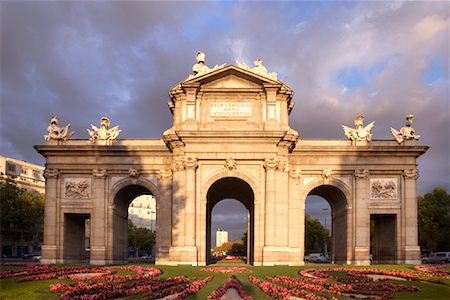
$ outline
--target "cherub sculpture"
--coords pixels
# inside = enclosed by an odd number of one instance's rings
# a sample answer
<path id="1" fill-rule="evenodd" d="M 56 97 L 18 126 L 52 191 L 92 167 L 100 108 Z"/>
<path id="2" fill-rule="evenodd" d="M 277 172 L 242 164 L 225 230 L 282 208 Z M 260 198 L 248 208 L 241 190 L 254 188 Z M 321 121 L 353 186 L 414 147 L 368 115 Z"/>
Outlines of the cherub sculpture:
<path id="1" fill-rule="evenodd" d="M 122 131 L 117 127 L 119 126 L 112 127 L 114 128 L 109 129 L 110 123 L 109 119 L 106 117 L 102 117 L 100 121 L 100 128 L 95 127 L 97 126 L 91 125 L 91 126 L 93 130 L 91 130 L 87 129 L 88 133 L 90 136 L 90 140 L 91 142 L 102 141 L 110 141 L 116 139 L 119 134 Z"/>
<path id="2" fill-rule="evenodd" d="M 363 126 L 364 116 L 361 116 L 361 115 L 356 117 L 354 122 L 355 126 L 355 128 L 354 129 L 343 125 L 342 126 L 344 133 L 350 140 L 355 141 L 371 141 L 372 137 L 371 130 L 373 127 L 375 122 L 372 122 L 365 127 Z"/>
<path id="3" fill-rule="evenodd" d="M 413 115 L 409 115 L 407 116 L 406 117 L 406 123 L 404 127 L 403 127 L 398 131 L 395 129 L 391 127 L 391 132 L 395 139 L 398 143 L 401 143 L 406 140 L 417 140 L 421 137 L 420 136 L 415 134 L 415 129 L 411 126 L 413 121 L 414 116 Z"/>
<path id="4" fill-rule="evenodd" d="M 59 118 L 56 116 L 52 116 L 51 120 L 47 129 L 48 133 L 48 134 L 44 136 L 45 141 L 56 140 L 66 140 L 71 137 L 74 133 L 69 130 L 70 126 L 70 124 L 69 124 L 64 127 L 60 127 L 59 124 Z"/>

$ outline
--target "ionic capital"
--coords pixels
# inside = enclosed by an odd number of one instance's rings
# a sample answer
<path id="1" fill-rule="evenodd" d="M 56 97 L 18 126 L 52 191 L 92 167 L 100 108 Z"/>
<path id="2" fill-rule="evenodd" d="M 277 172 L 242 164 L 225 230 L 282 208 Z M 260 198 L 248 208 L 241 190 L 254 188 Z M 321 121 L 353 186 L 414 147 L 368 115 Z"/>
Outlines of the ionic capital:
<path id="1" fill-rule="evenodd" d="M 48 179 L 53 178 L 57 178 L 60 173 L 58 169 L 46 168 L 43 175 L 44 177 L 44 178 Z"/>
<path id="2" fill-rule="evenodd" d="M 370 171 L 366 169 L 359 169 L 355 170 L 354 174 L 355 178 L 357 178 L 361 179 L 366 178 L 370 175 Z"/>
<path id="3" fill-rule="evenodd" d="M 171 166 L 174 173 L 175 172 L 176 172 L 184 170 L 184 166 L 183 159 L 182 157 L 175 157 Z"/>
<path id="4" fill-rule="evenodd" d="M 92 171 L 93 176 L 98 178 L 102 178 L 106 177 L 107 173 L 107 170 L 105 169 L 93 169 L 93 173 Z"/>
<path id="5" fill-rule="evenodd" d="M 276 170 L 278 168 L 279 164 L 279 160 L 278 160 L 274 157 L 269 157 L 271 158 L 266 158 L 264 161 L 264 168 L 267 170 Z"/>
<path id="6" fill-rule="evenodd" d="M 408 170 L 404 170 L 403 173 L 403 177 L 409 179 L 418 179 L 419 177 L 419 171 L 416 169 L 410 169 Z"/>
<path id="7" fill-rule="evenodd" d="M 163 169 L 159 170 L 159 172 L 158 177 L 162 180 L 168 179 L 172 177 L 172 170 L 170 169 Z"/>
<path id="8" fill-rule="evenodd" d="M 184 167 L 188 170 L 195 170 L 198 166 L 198 162 L 196 158 L 191 157 L 187 157 L 183 159 Z"/>
<path id="9" fill-rule="evenodd" d="M 290 177 L 295 178 L 293 179 L 297 179 L 301 177 L 302 173 L 300 169 L 290 169 L 288 173 Z"/>

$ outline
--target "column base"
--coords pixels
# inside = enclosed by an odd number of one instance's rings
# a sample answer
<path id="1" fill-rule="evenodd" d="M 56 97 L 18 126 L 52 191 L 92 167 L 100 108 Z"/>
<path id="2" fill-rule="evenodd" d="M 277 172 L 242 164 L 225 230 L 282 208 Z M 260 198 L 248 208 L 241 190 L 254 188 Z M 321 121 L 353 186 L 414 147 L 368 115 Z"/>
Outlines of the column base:
<path id="1" fill-rule="evenodd" d="M 304 265 L 304 261 L 302 259 L 302 249 L 300 248 L 283 247 L 271 246 L 264 246 L 263 249 L 263 260 L 260 265 L 265 266 L 285 265 L 290 266 L 300 266 Z M 255 261 L 253 265 L 257 265 Z"/>
<path id="2" fill-rule="evenodd" d="M 355 247 L 354 249 L 354 253 L 353 264 L 356 265 L 370 265 L 371 263 L 369 253 L 369 247 Z"/>

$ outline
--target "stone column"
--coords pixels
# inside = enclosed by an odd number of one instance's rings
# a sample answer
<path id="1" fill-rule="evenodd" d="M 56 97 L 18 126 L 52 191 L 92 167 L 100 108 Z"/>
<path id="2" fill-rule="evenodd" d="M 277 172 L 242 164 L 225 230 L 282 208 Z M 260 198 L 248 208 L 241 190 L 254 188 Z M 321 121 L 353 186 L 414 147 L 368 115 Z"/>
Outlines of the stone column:
<path id="1" fill-rule="evenodd" d="M 93 208 L 90 217 L 90 241 L 91 245 L 90 262 L 91 265 L 104 265 L 106 262 L 106 227 L 105 223 L 107 219 L 106 216 L 106 186 L 107 172 L 104 168 L 103 170 L 93 169 L 93 195 L 92 200 Z"/>
<path id="2" fill-rule="evenodd" d="M 196 178 L 197 158 L 188 157 L 184 159 L 184 164 L 186 171 L 186 187 L 185 216 L 186 220 L 185 227 L 185 246 L 195 246 L 196 234 L 196 193 L 195 195 Z"/>
<path id="3" fill-rule="evenodd" d="M 156 260 L 167 261 L 169 258 L 169 250 L 171 245 L 172 225 L 171 219 L 172 207 L 172 170 L 168 169 L 160 170 L 158 179 L 159 181 L 160 195 L 160 199 L 157 199 L 157 204 L 156 233 L 157 231 L 156 240 Z"/>
<path id="4" fill-rule="evenodd" d="M 266 171 L 266 184 L 265 191 L 266 189 L 265 206 L 265 246 L 276 246 L 276 221 L 275 223 L 276 217 L 275 209 L 276 195 L 275 176 L 275 172 L 279 164 L 279 161 L 272 157 L 264 160 L 264 167 Z"/>
<path id="5" fill-rule="evenodd" d="M 354 175 L 355 177 L 355 205 L 354 230 L 355 241 L 354 254 L 354 264 L 359 265 L 370 265 L 370 260 L 369 254 L 370 250 L 370 217 L 368 209 L 369 195 L 369 179 L 370 171 L 361 169 L 355 171 Z"/>
<path id="6" fill-rule="evenodd" d="M 57 260 L 63 257 L 58 257 L 57 248 L 57 214 L 59 213 L 57 209 L 57 201 L 59 192 L 58 189 L 58 180 L 59 172 L 57 169 L 53 169 L 47 168 L 44 173 L 44 177 L 46 178 L 45 189 L 45 196 L 44 219 L 44 243 L 41 248 L 42 252 L 42 257 L 41 262 L 47 264 L 53 264 L 58 262 Z M 62 254 L 62 249 L 60 253 Z"/>
<path id="7" fill-rule="evenodd" d="M 420 264 L 420 248 L 418 244 L 418 208 L 416 190 L 416 182 L 419 175 L 417 169 L 411 169 L 409 170 L 404 170 L 403 175 L 403 187 L 404 193 L 403 206 L 403 210 L 404 228 L 402 228 L 402 233 L 404 236 L 404 263 L 409 264 Z"/>

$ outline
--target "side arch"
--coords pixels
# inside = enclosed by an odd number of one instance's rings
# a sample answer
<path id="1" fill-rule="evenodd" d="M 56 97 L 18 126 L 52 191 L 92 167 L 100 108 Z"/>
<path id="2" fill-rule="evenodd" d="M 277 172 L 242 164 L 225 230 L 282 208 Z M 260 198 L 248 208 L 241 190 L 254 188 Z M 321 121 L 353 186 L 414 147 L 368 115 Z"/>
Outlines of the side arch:
<path id="1" fill-rule="evenodd" d="M 108 260 L 114 263 L 126 263 L 128 258 L 128 205 L 138 196 L 146 194 L 151 194 L 154 196 L 156 203 L 156 235 L 158 232 L 158 223 L 160 211 L 160 192 L 157 186 L 149 180 L 141 176 L 138 178 L 134 179 L 127 177 L 120 180 L 110 187 L 108 201 L 108 225 L 107 229 L 108 243 L 108 250 L 107 252 Z M 158 245 L 155 245 L 155 249 L 158 249 Z M 158 244 L 158 239 L 155 240 Z"/>
<path id="2" fill-rule="evenodd" d="M 306 204 L 306 198 L 310 195 L 316 195 L 322 197 L 330 204 L 332 212 L 332 224 L 331 228 L 332 240 L 332 249 L 333 249 L 331 258 L 333 263 L 347 263 L 351 258 L 351 249 L 352 241 L 351 232 L 352 216 L 351 212 L 352 204 L 352 194 L 349 186 L 340 180 L 334 178 L 324 181 L 321 179 L 316 179 L 305 186 L 301 197 L 301 201 Z"/>

